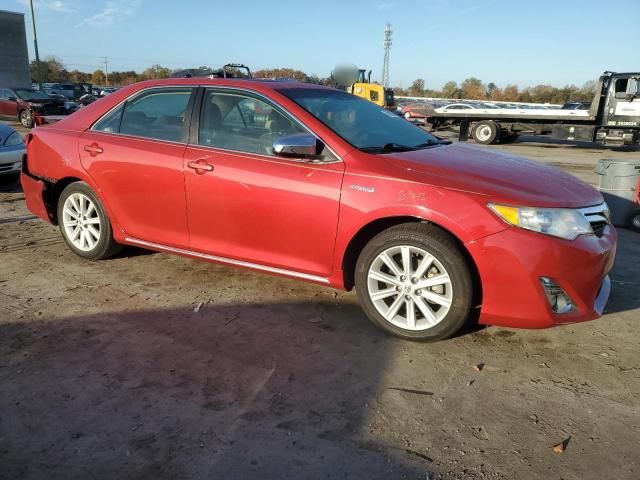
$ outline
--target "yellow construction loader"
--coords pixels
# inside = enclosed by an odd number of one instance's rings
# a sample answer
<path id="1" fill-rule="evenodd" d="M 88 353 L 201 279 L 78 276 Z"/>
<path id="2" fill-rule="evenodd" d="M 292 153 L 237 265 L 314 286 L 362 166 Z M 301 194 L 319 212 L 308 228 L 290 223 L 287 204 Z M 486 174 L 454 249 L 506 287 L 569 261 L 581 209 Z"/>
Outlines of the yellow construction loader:
<path id="1" fill-rule="evenodd" d="M 370 101 L 384 108 L 391 109 L 395 108 L 394 91 L 390 88 L 386 88 L 382 85 L 371 82 L 371 70 L 360 69 L 348 67 L 337 67 L 334 71 L 332 76 L 336 87 L 344 90 L 354 95 Z"/>

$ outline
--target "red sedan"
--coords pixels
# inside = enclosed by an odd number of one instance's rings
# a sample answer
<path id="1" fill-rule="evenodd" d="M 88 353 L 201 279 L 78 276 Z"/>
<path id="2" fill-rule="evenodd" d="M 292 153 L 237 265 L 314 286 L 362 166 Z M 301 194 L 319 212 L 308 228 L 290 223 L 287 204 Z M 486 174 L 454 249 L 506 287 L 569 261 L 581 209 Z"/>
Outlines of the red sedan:
<path id="1" fill-rule="evenodd" d="M 435 340 L 452 336 L 478 308 L 480 323 L 516 327 L 539 328 L 594 319 L 601 315 L 610 292 L 609 272 L 615 259 L 616 235 L 600 192 L 558 169 L 479 147 L 443 142 L 392 113 L 339 90 L 292 82 L 186 78 L 143 82 L 122 89 L 51 126 L 38 127 L 28 136 L 22 183 L 30 211 L 59 227 L 68 248 L 85 259 L 96 260 L 114 255 L 122 245 L 132 245 L 314 282 L 342 289 L 356 288 L 363 310 L 376 325 L 397 336 L 417 340 Z"/>

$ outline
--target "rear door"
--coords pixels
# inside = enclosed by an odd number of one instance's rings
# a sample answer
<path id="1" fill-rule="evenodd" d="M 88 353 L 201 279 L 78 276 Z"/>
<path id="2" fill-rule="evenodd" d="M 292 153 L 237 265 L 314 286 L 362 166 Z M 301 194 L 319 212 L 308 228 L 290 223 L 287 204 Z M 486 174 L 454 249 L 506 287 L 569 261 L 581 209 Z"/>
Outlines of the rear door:
<path id="1" fill-rule="evenodd" d="M 185 149 L 190 113 L 195 87 L 174 87 L 150 88 L 136 94 L 100 120 L 80 138 L 79 148 L 83 166 L 99 187 L 104 198 L 128 236 L 149 242 L 178 247 L 187 247 L 189 243 L 184 185 L 183 156 Z"/>
<path id="2" fill-rule="evenodd" d="M 273 140 L 283 136 L 307 131 L 291 116 L 267 99 L 242 90 L 205 89 L 203 97 L 196 139 L 185 151 L 185 177 L 189 226 L 192 250 L 269 267 L 281 268 L 324 277 L 330 275 L 337 227 L 340 193 L 345 164 L 327 149 L 324 158 L 315 163 L 309 163 L 293 158 L 289 159 L 275 156 L 272 150 Z"/>

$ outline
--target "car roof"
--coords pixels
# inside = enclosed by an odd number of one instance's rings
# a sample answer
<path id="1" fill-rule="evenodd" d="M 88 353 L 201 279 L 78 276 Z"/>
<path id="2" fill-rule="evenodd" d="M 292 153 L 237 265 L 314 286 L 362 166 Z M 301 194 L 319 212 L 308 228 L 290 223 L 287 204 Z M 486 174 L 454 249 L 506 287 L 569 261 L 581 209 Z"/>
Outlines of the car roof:
<path id="1" fill-rule="evenodd" d="M 262 89 L 303 88 L 332 89 L 330 87 L 291 80 L 278 79 L 274 80 L 268 79 L 225 78 L 190 77 L 188 78 L 172 78 L 139 82 L 135 84 L 145 88 L 156 86 L 190 85 L 217 86 L 234 86 L 242 88 L 254 88 L 258 86 Z"/>

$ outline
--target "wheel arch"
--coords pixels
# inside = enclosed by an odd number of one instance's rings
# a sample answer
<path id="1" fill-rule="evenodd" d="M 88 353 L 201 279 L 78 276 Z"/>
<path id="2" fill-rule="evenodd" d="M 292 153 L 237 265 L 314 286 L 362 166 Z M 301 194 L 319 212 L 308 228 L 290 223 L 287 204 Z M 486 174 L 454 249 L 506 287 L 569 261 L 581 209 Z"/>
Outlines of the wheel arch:
<path id="1" fill-rule="evenodd" d="M 45 189 L 43 193 L 44 200 L 48 215 L 53 225 L 58 225 L 57 210 L 57 205 L 60 197 L 64 189 L 70 184 L 85 181 L 80 178 L 71 176 L 64 177 L 54 182 L 42 179 L 45 184 Z"/>
<path id="2" fill-rule="evenodd" d="M 374 219 L 363 226 L 353 235 L 348 243 L 343 255 L 341 263 L 344 289 L 350 290 L 354 287 L 355 281 L 354 279 L 356 263 L 361 252 L 365 245 L 374 237 L 383 231 L 395 226 L 407 223 L 428 223 L 438 228 L 446 233 L 453 239 L 464 256 L 471 273 L 474 286 L 474 304 L 479 306 L 482 302 L 482 286 L 478 268 L 471 254 L 460 237 L 440 223 L 417 216 L 407 215 L 400 215 L 398 216 L 390 216 Z"/>

